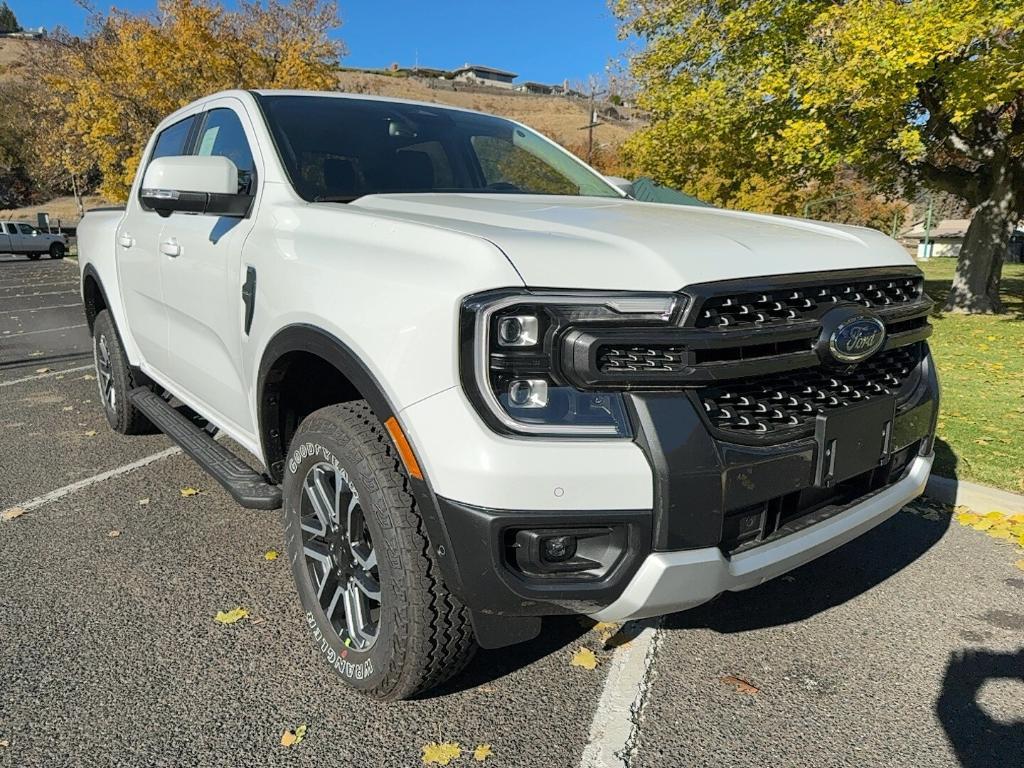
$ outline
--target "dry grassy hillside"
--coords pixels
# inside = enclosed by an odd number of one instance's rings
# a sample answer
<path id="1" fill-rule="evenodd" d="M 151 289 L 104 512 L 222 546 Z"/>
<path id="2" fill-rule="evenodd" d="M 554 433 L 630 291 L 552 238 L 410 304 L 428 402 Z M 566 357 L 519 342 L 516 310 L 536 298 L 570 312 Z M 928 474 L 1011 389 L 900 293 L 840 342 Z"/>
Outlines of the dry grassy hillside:
<path id="1" fill-rule="evenodd" d="M 434 102 L 506 116 L 526 124 L 575 149 L 586 140 L 586 132 L 578 129 L 588 124 L 588 104 L 586 100 L 551 96 L 528 95 L 514 92 L 504 93 L 495 89 L 471 89 L 456 85 L 459 90 L 453 90 L 449 82 L 434 88 L 430 86 L 429 81 L 411 78 L 348 72 L 341 72 L 339 76 L 339 87 L 342 91 Z M 595 129 L 595 142 L 615 147 L 621 144 L 636 128 L 636 124 L 623 121 L 604 124 Z"/>
<path id="2" fill-rule="evenodd" d="M 587 132 L 579 129 L 588 123 L 588 105 L 587 100 L 506 92 L 495 89 L 479 89 L 445 82 L 433 87 L 431 81 L 402 77 L 343 71 L 339 73 L 339 91 L 434 102 L 506 116 L 526 124 L 552 137 L 578 154 L 585 154 Z M 598 160 L 616 155 L 618 147 L 638 127 L 638 123 L 615 119 L 595 128 L 595 143 L 598 149 Z M 21 65 L 27 56 L 31 41 L 0 38 L 0 82 L 25 78 Z M 57 200 L 28 209 L 0 212 L 1 217 L 34 217 L 35 210 L 47 210 L 54 219 L 59 216 L 65 220 L 76 217 L 65 201 Z M 91 205 L 102 204 L 98 198 Z"/>
<path id="3" fill-rule="evenodd" d="M 22 64 L 27 57 L 30 47 L 33 43 L 29 40 L 2 38 L 0 42 L 0 81 L 22 79 Z"/>

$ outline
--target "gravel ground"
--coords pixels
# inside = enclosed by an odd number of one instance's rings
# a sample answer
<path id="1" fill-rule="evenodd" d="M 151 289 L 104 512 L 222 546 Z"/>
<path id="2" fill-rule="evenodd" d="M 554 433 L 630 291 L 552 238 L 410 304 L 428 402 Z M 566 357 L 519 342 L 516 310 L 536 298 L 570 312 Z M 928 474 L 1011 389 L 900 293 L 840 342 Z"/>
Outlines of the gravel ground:
<path id="1" fill-rule="evenodd" d="M 571 652 L 595 636 L 574 619 L 547 621 L 541 639 L 524 645 L 479 654 L 465 674 L 421 701 L 379 706 L 351 692 L 320 663 L 305 632 L 285 560 L 266 561 L 264 552 L 283 548 L 279 514 L 241 509 L 186 457 L 175 455 L 41 506 L 0 527 L 0 766 L 325 765 L 416 766 L 426 742 L 456 740 L 465 752 L 453 765 L 471 765 L 468 753 L 479 742 L 493 745 L 493 766 L 577 767 L 605 680 L 609 652 L 595 672 L 568 666 Z M 1024 574 L 1013 567 L 1015 548 L 950 522 L 949 512 L 918 503 L 848 546 L 769 584 L 666 619 L 653 658 L 632 766 L 957 766 L 1003 768 L 1024 764 Z M 90 371 L 72 370 L 91 362 L 86 329 L 45 330 L 83 323 L 73 265 L 0 257 L 0 510 L 169 447 L 164 436 L 124 438 L 107 430 Z M 228 626 L 214 622 L 216 612 L 245 606 L 254 617 Z M 278 745 L 282 731 L 307 723 L 306 740 L 289 750 Z M 727 674 L 748 682 L 747 693 L 721 681 Z M 202 489 L 195 497 L 181 497 L 184 486 Z"/>

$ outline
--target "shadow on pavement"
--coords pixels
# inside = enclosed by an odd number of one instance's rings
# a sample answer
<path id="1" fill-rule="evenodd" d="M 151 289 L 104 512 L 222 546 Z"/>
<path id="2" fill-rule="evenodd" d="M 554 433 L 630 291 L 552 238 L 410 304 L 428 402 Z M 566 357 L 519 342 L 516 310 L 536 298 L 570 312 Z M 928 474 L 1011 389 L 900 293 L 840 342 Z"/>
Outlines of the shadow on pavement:
<path id="1" fill-rule="evenodd" d="M 531 641 L 495 650 L 479 650 L 465 670 L 443 686 L 425 694 L 422 699 L 444 696 L 478 687 L 510 674 L 562 649 L 574 643 L 589 630 L 578 616 L 551 616 L 544 618 L 540 636 Z"/>
<path id="2" fill-rule="evenodd" d="M 1024 684 L 1024 648 L 1016 652 L 1002 653 L 983 650 L 972 650 L 951 654 L 940 695 L 935 705 L 936 713 L 963 768 L 1006 768 L 1024 763 L 1024 720 L 1002 722 L 994 719 L 981 708 L 977 698 L 982 687 L 989 680 L 1014 680 Z"/>
<path id="3" fill-rule="evenodd" d="M 881 525 L 834 551 L 783 576 L 747 591 L 725 594 L 711 603 L 669 617 L 666 624 L 667 629 L 686 629 L 707 628 L 720 633 L 744 632 L 801 621 L 849 601 L 877 586 L 918 559 L 943 537 L 950 524 L 950 515 L 919 500 L 914 507 L 929 510 L 926 514 L 898 513 Z"/>

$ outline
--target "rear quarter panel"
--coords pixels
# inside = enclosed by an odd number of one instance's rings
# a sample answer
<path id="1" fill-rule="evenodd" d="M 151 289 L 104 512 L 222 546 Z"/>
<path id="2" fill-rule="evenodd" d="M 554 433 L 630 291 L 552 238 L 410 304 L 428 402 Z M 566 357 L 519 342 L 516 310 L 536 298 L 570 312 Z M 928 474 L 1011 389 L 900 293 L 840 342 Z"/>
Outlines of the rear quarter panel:
<path id="1" fill-rule="evenodd" d="M 79 224 L 77 230 L 78 257 L 81 279 L 80 290 L 84 290 L 86 272 L 94 272 L 100 281 L 107 305 L 114 319 L 130 362 L 135 366 L 141 362 L 140 354 L 132 336 L 121 298 L 116 262 L 116 235 L 117 229 L 125 214 L 124 209 L 100 209 L 87 212 Z"/>

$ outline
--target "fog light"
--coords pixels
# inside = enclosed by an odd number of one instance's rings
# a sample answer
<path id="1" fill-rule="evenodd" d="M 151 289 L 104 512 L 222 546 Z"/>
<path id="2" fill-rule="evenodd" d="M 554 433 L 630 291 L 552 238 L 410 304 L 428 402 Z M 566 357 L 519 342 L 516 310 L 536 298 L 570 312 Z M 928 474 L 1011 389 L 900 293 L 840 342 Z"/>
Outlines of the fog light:
<path id="1" fill-rule="evenodd" d="M 508 399 L 511 405 L 521 408 L 542 408 L 548 405 L 548 383 L 544 380 L 529 380 L 523 379 L 512 381 L 509 387 Z"/>
<path id="2" fill-rule="evenodd" d="M 530 315 L 516 315 L 502 318 L 499 322 L 498 329 L 498 339 L 501 346 L 514 346 L 518 347 L 529 346 L 537 343 L 539 323 L 537 317 Z"/>
<path id="3" fill-rule="evenodd" d="M 569 560 L 575 555 L 577 547 L 575 537 L 564 535 L 542 539 L 542 557 L 545 561 L 552 562 L 563 562 Z"/>

